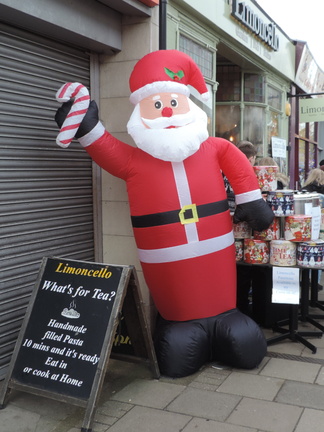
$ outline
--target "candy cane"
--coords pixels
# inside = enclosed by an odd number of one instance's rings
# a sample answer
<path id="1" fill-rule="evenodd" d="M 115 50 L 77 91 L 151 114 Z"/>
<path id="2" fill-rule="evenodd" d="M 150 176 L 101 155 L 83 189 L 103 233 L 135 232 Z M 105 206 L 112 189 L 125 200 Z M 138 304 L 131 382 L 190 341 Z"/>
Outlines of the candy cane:
<path id="1" fill-rule="evenodd" d="M 56 142 L 58 145 L 64 148 L 68 147 L 75 135 L 88 109 L 90 101 L 90 96 L 86 87 L 80 83 L 77 82 L 73 83 L 66 83 L 56 92 L 56 100 L 59 102 L 66 102 L 74 98 L 73 104 L 65 120 L 62 125 L 60 132 L 57 137 Z"/>

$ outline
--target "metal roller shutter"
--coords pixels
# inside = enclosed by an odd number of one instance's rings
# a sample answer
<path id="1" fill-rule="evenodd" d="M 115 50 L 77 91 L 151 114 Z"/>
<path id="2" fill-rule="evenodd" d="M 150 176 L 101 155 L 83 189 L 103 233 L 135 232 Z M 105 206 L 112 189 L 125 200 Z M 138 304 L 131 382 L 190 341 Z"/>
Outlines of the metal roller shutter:
<path id="1" fill-rule="evenodd" d="M 76 142 L 65 151 L 56 145 L 57 126 L 53 120 L 58 104 L 55 100 L 55 92 L 66 81 L 78 81 L 89 87 L 90 79 L 90 61 L 89 54 L 19 29 L 13 29 L 0 21 L 0 229 L 0 380 L 5 374 L 43 256 L 57 256 L 85 260 L 94 260 L 92 173 L 92 161 Z"/>

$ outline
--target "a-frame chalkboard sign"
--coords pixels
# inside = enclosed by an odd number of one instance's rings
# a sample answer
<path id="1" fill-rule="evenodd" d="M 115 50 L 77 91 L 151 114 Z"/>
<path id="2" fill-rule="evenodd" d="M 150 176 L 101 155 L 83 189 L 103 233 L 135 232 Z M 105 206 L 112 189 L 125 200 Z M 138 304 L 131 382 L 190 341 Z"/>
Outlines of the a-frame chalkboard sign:
<path id="1" fill-rule="evenodd" d="M 17 342 L 10 365 L 0 396 L 0 408 L 5 408 L 11 388 L 85 407 L 85 414 L 81 432 L 90 432 L 102 387 L 120 317 L 123 314 L 134 351 L 134 356 L 150 363 L 154 378 L 160 378 L 159 370 L 143 307 L 136 272 L 133 266 L 119 266 L 56 258 L 44 258 Z"/>

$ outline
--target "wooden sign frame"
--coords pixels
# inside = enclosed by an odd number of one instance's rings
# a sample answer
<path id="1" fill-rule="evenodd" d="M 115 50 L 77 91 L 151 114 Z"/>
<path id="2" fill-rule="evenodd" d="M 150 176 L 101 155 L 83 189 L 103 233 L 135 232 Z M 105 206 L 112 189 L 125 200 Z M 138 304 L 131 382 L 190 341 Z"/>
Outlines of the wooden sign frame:
<path id="1" fill-rule="evenodd" d="M 160 375 L 153 344 L 144 310 L 136 272 L 134 266 L 119 266 L 50 257 L 43 259 L 39 273 L 16 344 L 6 378 L 0 394 L 0 410 L 6 407 L 11 388 L 84 407 L 85 414 L 81 432 L 90 432 L 110 357 L 113 357 L 112 350 L 114 339 L 121 315 L 123 314 L 134 351 L 134 356 L 127 356 L 127 360 L 143 360 L 149 362 L 154 378 L 159 379 Z M 86 316 L 87 321 L 82 322 L 82 316 Z M 64 307 L 71 300 L 68 307 Z"/>

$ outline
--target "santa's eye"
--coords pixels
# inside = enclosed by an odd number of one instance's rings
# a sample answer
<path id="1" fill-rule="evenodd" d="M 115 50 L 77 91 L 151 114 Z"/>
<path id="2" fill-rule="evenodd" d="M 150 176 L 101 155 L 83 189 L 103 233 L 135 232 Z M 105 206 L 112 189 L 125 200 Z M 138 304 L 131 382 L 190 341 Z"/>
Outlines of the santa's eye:
<path id="1" fill-rule="evenodd" d="M 171 102 L 170 101 L 172 107 L 175 108 L 178 106 L 178 101 L 176 99 L 172 99 Z"/>
<path id="2" fill-rule="evenodd" d="M 156 101 L 154 105 L 156 109 L 161 110 L 163 106 L 162 102 L 159 100 L 157 101 Z"/>

